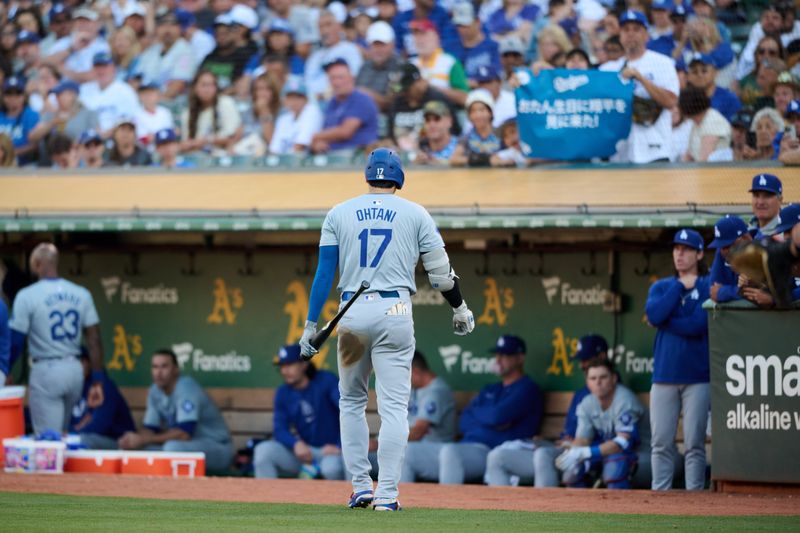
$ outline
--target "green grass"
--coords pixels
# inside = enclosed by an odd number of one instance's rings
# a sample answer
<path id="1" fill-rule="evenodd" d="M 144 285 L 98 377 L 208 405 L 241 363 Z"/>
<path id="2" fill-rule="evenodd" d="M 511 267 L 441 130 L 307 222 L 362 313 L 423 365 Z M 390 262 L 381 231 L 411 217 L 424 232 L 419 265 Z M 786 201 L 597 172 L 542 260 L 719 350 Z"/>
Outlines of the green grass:
<path id="1" fill-rule="evenodd" d="M 583 513 L 546 513 L 420 509 L 408 509 L 398 513 L 376 513 L 370 510 L 351 510 L 336 506 L 325 506 L 184 501 L 7 493 L 0 493 L 0 531 L 19 532 L 93 532 L 150 531 L 162 533 L 177 531 L 197 532 L 202 531 L 295 531 L 299 532 L 332 531 L 352 532 L 395 531 L 406 533 L 460 531 L 562 531 L 566 532 L 621 531 L 713 530 L 718 531 L 800 531 L 800 517 L 707 517 L 597 514 Z"/>

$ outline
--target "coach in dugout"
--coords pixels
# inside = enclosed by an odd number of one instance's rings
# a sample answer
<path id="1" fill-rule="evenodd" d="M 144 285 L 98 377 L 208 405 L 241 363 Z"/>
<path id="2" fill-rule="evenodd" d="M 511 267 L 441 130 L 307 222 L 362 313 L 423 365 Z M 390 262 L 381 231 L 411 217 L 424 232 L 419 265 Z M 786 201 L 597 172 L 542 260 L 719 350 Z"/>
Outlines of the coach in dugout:
<path id="1" fill-rule="evenodd" d="M 709 279 L 703 257 L 704 242 L 699 233 L 690 229 L 681 229 L 674 235 L 672 252 L 675 274 L 657 281 L 650 288 L 646 304 L 646 317 L 649 324 L 657 329 L 654 345 L 654 365 L 650 398 L 650 418 L 652 429 L 652 490 L 669 490 L 672 486 L 674 469 L 678 454 L 675 441 L 679 417 L 683 409 L 683 427 L 685 451 L 685 481 L 687 490 L 700 490 L 704 489 L 706 464 L 705 438 L 710 404 L 709 377 L 709 355 L 707 315 L 701 304 L 709 298 Z"/>
<path id="2" fill-rule="evenodd" d="M 339 417 L 339 399 L 338 378 L 332 373 L 319 370 L 301 357 L 300 346 L 296 344 L 280 347 L 276 362 L 284 382 L 276 391 L 274 413 L 274 439 L 259 443 L 254 450 L 255 478 L 304 477 L 340 480 L 345 479 L 344 463 L 341 452 Z"/>
<path id="3" fill-rule="evenodd" d="M 83 368 L 84 382 L 81 399 L 72 409 L 72 417 L 69 429 L 71 433 L 78 433 L 81 439 L 81 443 L 90 449 L 106 449 L 111 450 L 118 449 L 118 439 L 127 432 L 135 430 L 135 424 L 128 405 L 115 383 L 107 375 L 101 382 L 103 395 L 100 399 L 95 395 L 90 395 L 91 379 L 91 368 L 88 353 L 83 349 L 80 359 Z"/>
<path id="4" fill-rule="evenodd" d="M 151 369 L 153 383 L 149 390 L 142 430 L 138 432 L 128 431 L 118 441 L 120 448 L 158 450 L 173 452 L 201 452 L 205 453 L 206 469 L 213 471 L 223 471 L 228 468 L 233 456 L 230 434 L 220 411 L 203 389 L 193 378 L 181 375 L 176 355 L 171 349 L 161 349 L 152 354 Z"/>
<path id="5" fill-rule="evenodd" d="M 727 215 L 716 221 L 714 229 L 715 238 L 707 247 L 716 250 L 710 273 L 710 298 L 717 303 L 722 303 L 740 299 L 738 280 L 738 275 L 731 267 L 727 261 L 730 250 L 736 246 L 752 240 L 746 223 L 736 215 Z"/>

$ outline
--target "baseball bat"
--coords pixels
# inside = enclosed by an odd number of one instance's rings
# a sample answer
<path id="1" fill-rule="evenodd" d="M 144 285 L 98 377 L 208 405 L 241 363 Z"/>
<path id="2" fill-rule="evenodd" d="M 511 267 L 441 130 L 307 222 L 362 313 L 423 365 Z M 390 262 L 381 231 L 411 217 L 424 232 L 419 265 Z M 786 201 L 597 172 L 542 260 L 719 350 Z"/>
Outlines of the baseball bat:
<path id="1" fill-rule="evenodd" d="M 370 282 L 363 280 L 360 286 L 353 296 L 337 314 L 334 318 L 312 337 L 309 342 L 317 351 L 323 343 L 327 340 L 340 320 L 348 310 L 363 292 L 370 287 Z"/>

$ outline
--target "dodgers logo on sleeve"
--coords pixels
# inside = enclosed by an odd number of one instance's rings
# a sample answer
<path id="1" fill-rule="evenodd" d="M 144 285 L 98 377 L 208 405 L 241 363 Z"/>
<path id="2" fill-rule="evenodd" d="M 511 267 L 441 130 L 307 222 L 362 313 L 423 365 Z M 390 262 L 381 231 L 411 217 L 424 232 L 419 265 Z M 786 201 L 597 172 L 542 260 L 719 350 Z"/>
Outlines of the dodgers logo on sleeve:
<path id="1" fill-rule="evenodd" d="M 190 413 L 194 410 L 195 406 L 193 402 L 189 400 L 183 401 L 182 408 L 186 413 Z"/>
<path id="2" fill-rule="evenodd" d="M 427 414 L 431 415 L 435 413 L 437 409 L 437 404 L 433 401 L 426 403 L 425 409 Z"/>
<path id="3" fill-rule="evenodd" d="M 625 431 L 632 430 L 633 422 L 633 417 L 630 412 L 626 411 L 621 414 L 618 419 L 620 426 L 618 429 L 620 431 Z"/>

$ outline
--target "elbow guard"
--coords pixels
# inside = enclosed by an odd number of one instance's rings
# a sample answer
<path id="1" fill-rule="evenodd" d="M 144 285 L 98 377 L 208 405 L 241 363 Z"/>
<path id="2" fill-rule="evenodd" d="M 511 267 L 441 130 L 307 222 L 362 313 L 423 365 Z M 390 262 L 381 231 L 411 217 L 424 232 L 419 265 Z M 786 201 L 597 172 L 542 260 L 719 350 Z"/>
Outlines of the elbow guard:
<path id="1" fill-rule="evenodd" d="M 422 255 L 423 266 L 428 276 L 431 286 L 440 292 L 446 292 L 451 290 L 455 285 L 456 275 L 449 263 L 449 259 L 444 248 L 439 248 L 423 254 Z"/>

